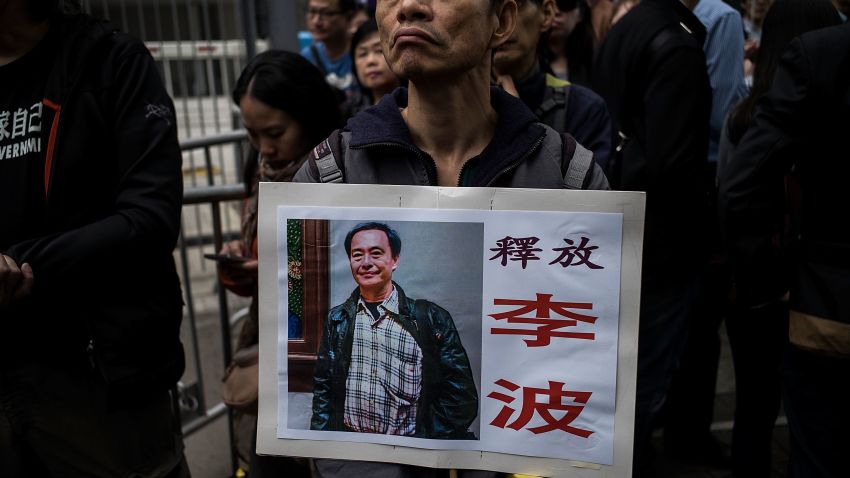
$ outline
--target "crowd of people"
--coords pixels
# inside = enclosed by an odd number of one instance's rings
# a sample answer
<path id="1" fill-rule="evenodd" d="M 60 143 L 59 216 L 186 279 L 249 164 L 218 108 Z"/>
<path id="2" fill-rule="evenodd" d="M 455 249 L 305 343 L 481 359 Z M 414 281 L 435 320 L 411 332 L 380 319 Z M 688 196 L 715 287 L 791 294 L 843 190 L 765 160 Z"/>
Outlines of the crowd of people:
<path id="1" fill-rule="evenodd" d="M 848 195 L 840 185 L 850 167 L 841 145 L 850 127 L 850 4 L 845 0 L 376 0 L 308 0 L 305 20 L 314 42 L 299 53 L 271 50 L 250 59 L 231 93 L 252 147 L 244 174 L 246 189 L 240 239 L 226 244 L 220 253 L 247 259 L 218 264 L 222 285 L 254 300 L 237 344 L 238 354 L 256 354 L 258 340 L 257 275 L 258 184 L 262 181 L 644 191 L 647 196 L 641 291 L 633 475 L 656 477 L 652 435 L 663 428 L 664 454 L 729 470 L 736 477 L 772 477 L 771 439 L 781 402 L 787 415 L 791 441 L 789 477 L 848 477 L 850 369 L 850 227 L 842 217 Z M 72 0 L 0 0 L 0 321 L 0 476 L 189 476 L 175 405 L 175 385 L 185 366 L 180 342 L 181 294 L 172 256 L 179 226 L 182 191 L 181 162 L 173 107 L 145 45 L 102 21 L 74 12 Z M 250 476 L 437 476 L 437 471 L 396 464 L 263 457 L 250 453 Z M 734 358 L 736 397 L 732 445 L 729 451 L 710 433 L 723 322 Z M 299 335 L 302 318 L 289 314 L 289 333 Z M 499 476 L 468 469 L 459 476 Z M 391 285 L 382 301 L 400 295 Z M 256 416 L 243 416 L 255 428 Z"/>

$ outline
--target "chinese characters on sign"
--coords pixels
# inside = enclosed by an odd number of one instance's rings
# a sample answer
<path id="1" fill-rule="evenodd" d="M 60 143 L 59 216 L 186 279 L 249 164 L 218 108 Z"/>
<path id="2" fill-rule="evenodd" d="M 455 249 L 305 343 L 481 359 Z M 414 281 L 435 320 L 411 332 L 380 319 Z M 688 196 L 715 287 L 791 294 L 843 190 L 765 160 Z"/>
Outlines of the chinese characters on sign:
<path id="1" fill-rule="evenodd" d="M 534 254 L 544 249 L 533 247 L 541 240 L 537 237 L 516 237 L 506 236 L 496 241 L 496 247 L 489 250 L 497 253 L 488 259 L 491 261 L 499 259 L 502 266 L 506 267 L 509 261 L 516 261 L 520 262 L 522 269 L 526 269 L 529 261 L 539 261 L 540 257 Z M 590 261 L 590 257 L 594 250 L 600 249 L 598 246 L 588 246 L 590 238 L 582 236 L 579 245 L 575 246 L 575 241 L 566 238 L 562 239 L 568 246 L 551 248 L 551 250 L 560 254 L 547 265 L 560 264 L 563 268 L 584 265 L 591 269 L 603 269 L 605 268 Z"/>
<path id="2" fill-rule="evenodd" d="M 538 456 L 554 456 L 559 453 L 595 463 L 609 463 L 613 454 L 613 414 L 616 389 L 616 360 L 610 351 L 616 350 L 622 228 L 618 216 L 574 214 L 561 220 L 544 212 L 523 217 L 505 212 L 486 227 L 483 254 L 485 262 L 485 293 L 483 307 L 483 335 L 486 346 L 493 350 L 483 368 L 482 381 L 482 434 L 490 435 L 504 453 L 533 453 Z M 521 435 L 522 446 L 516 443 Z"/>
<path id="3" fill-rule="evenodd" d="M 538 434 L 558 430 L 584 438 L 589 437 L 593 432 L 570 425 L 582 412 L 592 393 L 564 390 L 565 382 L 549 381 L 549 389 L 529 387 L 522 387 L 520 412 L 516 419 L 511 424 L 507 423 L 517 410 L 507 406 L 515 401 L 515 397 L 499 392 L 492 392 L 486 396 L 506 403 L 496 418 L 490 424 L 503 429 L 507 427 L 516 430 L 521 430 L 531 421 L 535 413 L 545 421 L 545 425 L 526 428 L 533 433 Z M 519 390 L 520 386 L 504 379 L 499 379 L 495 384 L 511 392 Z M 562 418 L 557 418 L 550 412 L 554 411 L 564 412 Z M 563 403 L 564 398 L 571 398 L 574 403 Z M 544 396 L 544 402 L 538 402 L 538 396 Z"/>
<path id="4" fill-rule="evenodd" d="M 567 327 L 577 326 L 579 321 L 590 324 L 595 324 L 597 317 L 577 313 L 568 309 L 592 310 L 593 303 L 569 302 L 551 302 L 552 294 L 546 294 L 536 293 L 536 300 L 495 299 L 493 305 L 518 306 L 515 310 L 488 315 L 497 320 L 506 320 L 508 324 L 522 324 L 537 325 L 537 329 L 491 328 L 491 334 L 521 335 L 532 335 L 536 337 L 532 340 L 524 339 L 528 347 L 539 347 L 549 345 L 552 337 L 592 340 L 596 337 L 593 332 L 567 332 L 557 330 Z M 550 318 L 550 311 L 564 318 Z M 531 312 L 536 314 L 532 317 L 520 317 Z"/>
<path id="5" fill-rule="evenodd" d="M 355 207 L 278 204 L 275 224 L 264 226 L 276 233 L 277 276 L 269 276 L 281 301 L 263 320 L 276 324 L 278 355 L 268 362 L 276 361 L 277 409 L 266 408 L 265 428 L 261 433 L 307 450 L 321 450 L 320 455 L 338 456 L 329 443 L 353 442 L 469 453 L 475 464 L 490 453 L 508 454 L 519 460 L 548 459 L 577 461 L 615 468 L 615 438 L 633 434 L 628 427 L 615 430 L 615 417 L 629 407 L 618 407 L 618 364 L 624 215 L 619 212 L 594 212 L 587 201 L 584 212 L 558 210 L 562 203 L 550 203 L 551 210 L 468 209 L 465 201 L 460 208 Z M 450 439 L 432 437 L 429 430 L 408 435 L 319 428 L 312 424 L 345 420 L 346 409 L 317 412 L 315 396 L 347 392 L 348 375 L 333 376 L 342 387 L 293 392 L 292 360 L 281 360 L 292 353 L 287 329 L 291 304 L 287 225 L 296 219 L 326 221 L 327 267 L 329 307 L 347 303 L 361 285 L 352 268 L 345 235 L 361 224 L 388 223 L 403 244 L 402 266 L 392 271 L 393 290 L 402 290 L 410 306 L 397 312 L 402 329 L 417 339 L 423 361 L 409 361 L 387 352 L 388 359 L 373 372 L 387 396 L 403 396 L 409 410 L 444 410 L 422 416 L 421 423 L 457 429 Z M 446 323 L 419 322 L 426 302 L 445 310 Z M 329 360 L 348 360 L 353 351 L 318 342 Z M 395 405 L 383 412 L 387 421 L 399 418 Z M 290 185 L 264 184 L 266 191 L 286 190 Z M 388 457 L 384 448 L 369 459 L 383 461 Z M 621 452 L 632 447 L 620 446 L 620 464 L 630 462 Z M 305 185 L 293 185 L 290 202 Z M 538 191 L 525 207 L 537 207 Z M 642 249 L 631 241 L 628 249 L 631 254 Z M 411 381 L 414 392 L 404 390 L 405 379 Z M 344 187 L 336 201 L 348 200 Z M 384 321 L 394 317 L 391 303 L 387 314 Z M 319 318 L 326 322 L 332 315 L 326 311 Z M 457 410 L 470 411 L 461 421 Z M 476 190 L 461 193 L 478 198 Z M 431 370 L 441 370 L 435 382 Z M 389 233 L 385 233 L 388 247 L 392 250 Z M 564 461 L 557 470 L 568 469 Z M 482 195 L 481 206 L 490 196 Z"/>

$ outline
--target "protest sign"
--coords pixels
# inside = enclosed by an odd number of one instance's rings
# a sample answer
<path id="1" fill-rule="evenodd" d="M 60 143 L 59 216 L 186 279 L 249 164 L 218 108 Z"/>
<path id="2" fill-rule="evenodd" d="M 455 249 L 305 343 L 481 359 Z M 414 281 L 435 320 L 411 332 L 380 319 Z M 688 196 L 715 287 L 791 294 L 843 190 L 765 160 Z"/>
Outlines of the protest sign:
<path id="1" fill-rule="evenodd" d="M 640 193 L 284 184 L 262 184 L 260 204 L 260 411 L 257 448 L 259 453 L 409 463 L 425 466 L 482 469 L 552 476 L 629 476 L 631 469 L 640 261 L 644 198 Z"/>

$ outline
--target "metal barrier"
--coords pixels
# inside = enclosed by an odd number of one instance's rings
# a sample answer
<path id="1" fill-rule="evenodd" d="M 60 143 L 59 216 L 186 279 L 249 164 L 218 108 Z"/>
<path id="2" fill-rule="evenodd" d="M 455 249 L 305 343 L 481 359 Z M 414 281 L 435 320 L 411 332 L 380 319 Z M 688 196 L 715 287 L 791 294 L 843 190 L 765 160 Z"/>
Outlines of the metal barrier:
<path id="1" fill-rule="evenodd" d="M 242 160 L 240 144 L 247 139 L 246 131 L 233 131 L 217 135 L 183 141 L 180 146 L 185 158 L 199 151 L 203 151 L 206 184 L 198 186 L 193 168 L 184 169 L 184 182 L 189 182 L 184 192 L 183 220 L 176 254 L 184 292 L 186 325 L 183 333 L 188 335 L 187 358 L 187 369 L 178 387 L 178 393 L 184 436 L 188 436 L 200 430 L 228 412 L 226 406 L 218 400 L 215 404 L 209 405 L 207 397 L 218 393 L 219 387 L 217 380 L 205 387 L 206 379 L 221 376 L 232 357 L 231 319 L 232 313 L 227 292 L 219 286 L 214 268 L 206 265 L 203 254 L 220 250 L 225 240 L 239 237 L 239 222 L 231 216 L 238 216 L 246 191 L 242 183 L 215 184 L 212 148 L 227 148 L 233 151 L 232 164 L 227 168 L 241 171 Z M 233 444 L 233 420 L 228 420 L 229 439 L 233 469 L 238 465 Z M 209 329 L 217 329 L 220 340 L 215 337 Z M 209 289 L 195 286 L 204 282 Z M 210 355 L 220 360 L 211 360 Z M 206 327 L 213 324 L 217 327 Z"/>
<path id="2" fill-rule="evenodd" d="M 153 55 L 169 94 L 174 100 L 180 139 L 209 135 L 238 128 L 238 120 L 230 99 L 233 83 L 250 57 L 257 51 L 267 48 L 267 41 L 257 41 L 256 32 L 245 32 L 246 26 L 255 29 L 256 19 L 246 21 L 243 8 L 257 0 L 82 0 L 82 10 L 100 18 L 109 19 L 115 27 L 134 36 L 144 42 Z"/>

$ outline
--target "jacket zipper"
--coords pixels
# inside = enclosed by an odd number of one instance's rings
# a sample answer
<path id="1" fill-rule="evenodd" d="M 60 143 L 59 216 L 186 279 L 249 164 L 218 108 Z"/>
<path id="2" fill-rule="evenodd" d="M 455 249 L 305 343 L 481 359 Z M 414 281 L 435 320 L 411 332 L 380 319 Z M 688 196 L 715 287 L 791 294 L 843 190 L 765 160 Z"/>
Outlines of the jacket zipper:
<path id="1" fill-rule="evenodd" d="M 456 184 L 457 184 L 458 187 L 461 187 L 461 182 L 464 175 L 464 171 L 465 171 L 467 166 L 472 160 L 476 158 L 481 155 L 478 155 L 464 162 L 459 172 Z"/>
<path id="2" fill-rule="evenodd" d="M 96 370 L 95 353 L 95 344 L 93 338 L 89 340 L 86 349 L 90 364 L 93 370 Z"/>
<path id="3" fill-rule="evenodd" d="M 532 146 L 527 153 L 501 171 L 490 180 L 486 185 L 486 187 L 491 187 L 495 181 L 499 179 L 503 175 L 516 168 L 520 164 L 533 154 L 535 153 L 537 149 L 541 146 L 546 137 L 545 131 L 544 133 Z"/>
<path id="4" fill-rule="evenodd" d="M 372 143 L 367 145 L 356 147 L 350 147 L 350 149 L 365 149 L 375 147 L 384 147 L 399 148 L 414 154 L 421 162 L 426 163 L 429 161 L 432 169 L 430 171 L 425 163 L 426 171 L 430 185 L 434 185 L 437 184 L 436 177 L 436 163 L 431 156 L 405 144 L 393 142 L 382 142 L 380 143 Z"/>

